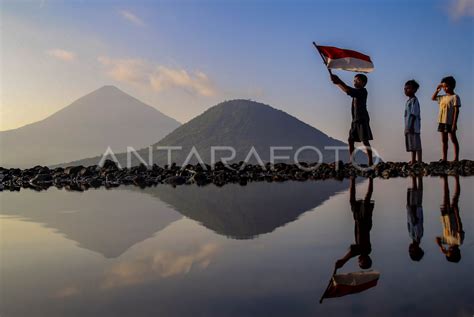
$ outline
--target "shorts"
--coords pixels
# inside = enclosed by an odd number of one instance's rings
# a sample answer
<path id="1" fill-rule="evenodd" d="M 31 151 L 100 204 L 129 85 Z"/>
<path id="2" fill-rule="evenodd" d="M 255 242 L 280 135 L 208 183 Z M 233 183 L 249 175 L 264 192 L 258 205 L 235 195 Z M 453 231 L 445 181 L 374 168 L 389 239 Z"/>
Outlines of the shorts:
<path id="1" fill-rule="evenodd" d="M 420 207 L 422 206 L 423 196 L 423 191 L 422 189 L 418 189 L 408 188 L 407 191 L 407 206 L 411 206 Z"/>
<path id="2" fill-rule="evenodd" d="M 438 126 L 438 132 L 443 132 L 450 133 L 456 131 L 456 127 L 455 129 L 452 128 L 452 124 L 439 123 Z"/>
<path id="3" fill-rule="evenodd" d="M 406 150 L 407 152 L 420 151 L 422 150 L 421 143 L 420 133 L 408 133 L 406 134 L 405 135 L 405 140 Z"/>
<path id="4" fill-rule="evenodd" d="M 373 140 L 373 137 L 371 129 L 369 123 L 368 119 L 367 121 L 359 121 L 353 122 L 351 123 L 351 127 L 349 133 L 349 137 L 348 139 L 355 142 L 361 142 L 366 141 Z"/>

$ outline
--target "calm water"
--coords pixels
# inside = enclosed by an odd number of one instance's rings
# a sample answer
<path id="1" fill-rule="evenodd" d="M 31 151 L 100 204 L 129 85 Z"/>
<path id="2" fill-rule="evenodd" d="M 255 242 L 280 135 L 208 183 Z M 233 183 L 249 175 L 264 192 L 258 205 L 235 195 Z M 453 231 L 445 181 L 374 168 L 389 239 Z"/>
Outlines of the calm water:
<path id="1" fill-rule="evenodd" d="M 0 193 L 1 258 L 0 313 L 2 317 L 21 316 L 341 316 L 472 316 L 474 312 L 472 268 L 474 264 L 473 178 L 461 178 L 457 188 L 454 177 L 449 177 L 447 187 L 442 178 L 423 178 L 423 190 L 408 190 L 413 187 L 412 179 L 374 180 L 372 195 L 368 180 L 359 179 L 350 192 L 350 180 L 296 183 L 254 183 L 243 187 L 236 185 L 198 187 L 194 186 L 160 186 L 143 190 L 132 187 L 92 190 L 80 193 L 52 189 L 42 192 L 27 191 Z M 352 244 L 352 250 L 364 250 L 363 267 L 367 267 L 367 256 L 372 262 L 371 269 L 381 274 L 376 285 L 356 294 L 319 301 L 331 278 L 336 261 L 343 258 Z M 359 257 L 348 255 L 347 261 L 336 274 L 364 271 L 359 265 Z M 419 262 L 412 260 L 409 253 L 410 244 L 414 258 L 421 256 L 416 241 L 425 253 Z M 407 190 L 410 199 L 407 211 Z"/>

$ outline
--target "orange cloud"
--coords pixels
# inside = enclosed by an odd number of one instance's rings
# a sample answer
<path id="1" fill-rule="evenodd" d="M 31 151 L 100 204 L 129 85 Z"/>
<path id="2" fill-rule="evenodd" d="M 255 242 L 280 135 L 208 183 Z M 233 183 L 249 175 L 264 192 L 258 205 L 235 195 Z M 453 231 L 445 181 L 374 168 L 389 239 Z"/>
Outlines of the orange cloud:
<path id="1" fill-rule="evenodd" d="M 208 97 L 216 95 L 216 92 L 207 75 L 198 71 L 193 74 L 189 74 L 186 70 L 180 69 L 175 69 L 163 66 L 159 66 L 155 72 L 150 77 L 150 83 L 152 88 L 157 91 L 160 91 L 167 88 L 176 87 L 183 88 L 193 93 Z"/>
<path id="2" fill-rule="evenodd" d="M 210 263 L 212 258 L 219 249 L 218 245 L 212 243 L 208 243 L 197 248 L 197 249 L 186 254 L 180 254 L 169 251 L 159 251 L 154 254 L 139 257 L 131 261 L 120 263 L 112 267 L 107 273 L 101 287 L 103 289 L 139 284 L 155 278 L 165 278 L 189 273 L 191 269 L 195 266 L 201 269 L 207 268 Z"/>
<path id="3" fill-rule="evenodd" d="M 61 49 L 51 49 L 53 50 L 49 50 L 46 52 L 48 55 L 63 61 L 70 62 L 75 60 L 76 58 L 76 54 L 73 52 Z"/>
<path id="4" fill-rule="evenodd" d="M 216 88 L 206 74 L 200 71 L 196 71 L 190 74 L 186 69 L 173 68 L 161 65 L 157 66 L 153 66 L 152 64 L 140 59 L 116 59 L 105 56 L 99 56 L 98 61 L 106 68 L 106 72 L 113 80 L 137 84 L 152 89 L 159 92 L 169 89 L 177 88 L 186 90 L 190 93 L 201 96 L 208 97 L 215 96 L 217 93 Z"/>
<path id="5" fill-rule="evenodd" d="M 456 20 L 457 20 L 463 17 L 474 17 L 474 1 L 472 0 L 452 0 L 449 8 L 449 12 L 450 16 Z"/>
<path id="6" fill-rule="evenodd" d="M 107 74 L 112 78 L 117 81 L 122 81 L 132 83 L 143 83 L 147 81 L 147 66 L 145 62 L 139 59 L 112 59 L 108 57 L 104 56 L 98 57 L 98 61 L 107 68 Z"/>

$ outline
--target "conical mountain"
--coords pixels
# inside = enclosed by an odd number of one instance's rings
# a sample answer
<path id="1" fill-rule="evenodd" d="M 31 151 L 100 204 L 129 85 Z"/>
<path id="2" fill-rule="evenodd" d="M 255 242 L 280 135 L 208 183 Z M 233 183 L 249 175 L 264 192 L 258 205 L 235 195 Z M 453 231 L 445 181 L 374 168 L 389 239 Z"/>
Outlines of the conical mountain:
<path id="1" fill-rule="evenodd" d="M 182 150 L 171 150 L 172 161 L 180 165 L 185 162 L 193 146 L 202 160 L 206 163 L 211 163 L 211 148 L 217 146 L 233 147 L 236 153 L 232 161 L 238 162 L 246 159 L 253 146 L 263 162 L 271 161 L 270 147 L 289 147 L 293 149 L 275 150 L 275 155 L 280 156 L 286 155 L 291 158 L 287 160 L 278 160 L 291 162 L 296 152 L 302 147 L 310 146 L 318 148 L 323 156 L 323 161 L 327 162 L 334 161 L 335 155 L 334 150 L 324 150 L 325 146 L 345 146 L 346 144 L 330 137 L 317 129 L 282 111 L 265 104 L 242 99 L 223 102 L 210 108 L 205 112 L 179 127 L 160 141 L 147 148 L 138 151 L 138 155 L 149 164 L 150 148 L 154 149 L 151 154 L 153 162 L 161 165 L 167 163 L 167 151 L 162 149 L 158 150 L 157 147 L 182 147 Z M 314 150 L 308 149 L 300 152 L 298 158 L 302 161 L 318 161 L 318 155 Z M 101 157 L 94 158 L 77 161 L 70 164 L 95 165 L 100 161 Z M 216 151 L 216 161 L 223 157 L 229 157 L 232 153 L 228 150 Z M 127 155 L 122 153 L 116 156 L 122 166 L 126 166 Z M 133 153 L 131 165 L 135 165 L 140 163 L 138 156 Z M 257 162 L 255 155 L 251 155 L 249 162 Z M 196 155 L 192 155 L 191 163 L 198 162 Z M 341 158 L 348 156 L 341 153 Z"/>
<path id="2" fill-rule="evenodd" d="M 115 152 L 125 152 L 127 146 L 142 148 L 160 139 L 180 125 L 180 123 L 113 86 L 105 86 L 80 98 L 61 110 L 42 120 L 16 129 L 0 132 L 0 166 L 28 167 L 36 165 L 47 165 L 56 164 L 102 153 L 110 146 Z"/>

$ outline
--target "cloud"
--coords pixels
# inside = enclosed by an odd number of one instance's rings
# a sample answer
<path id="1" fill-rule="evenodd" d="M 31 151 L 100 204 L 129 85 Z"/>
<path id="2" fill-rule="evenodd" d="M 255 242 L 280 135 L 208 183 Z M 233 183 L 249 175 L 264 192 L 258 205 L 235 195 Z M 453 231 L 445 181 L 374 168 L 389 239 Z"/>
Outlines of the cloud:
<path id="1" fill-rule="evenodd" d="M 193 267 L 203 270 L 207 268 L 215 255 L 219 249 L 218 245 L 214 243 L 207 243 L 192 250 L 187 253 L 183 253 L 179 254 L 171 251 L 159 251 L 153 254 L 149 254 L 138 257 L 128 262 L 122 262 L 115 265 L 107 272 L 104 280 L 101 285 L 101 289 L 105 289 L 140 284 L 158 278 L 167 278 L 178 275 L 184 275 L 189 273 Z"/>
<path id="2" fill-rule="evenodd" d="M 98 60 L 102 65 L 106 67 L 106 73 L 112 78 L 117 81 L 130 82 L 128 83 L 145 84 L 148 80 L 148 66 L 146 62 L 142 60 L 138 59 L 112 59 L 108 57 L 104 56 L 99 56 Z"/>
<path id="3" fill-rule="evenodd" d="M 474 1 L 472 0 L 452 0 L 448 10 L 450 15 L 453 19 L 457 20 L 463 17 L 474 17 Z"/>
<path id="4" fill-rule="evenodd" d="M 70 62 L 75 60 L 76 58 L 76 54 L 73 52 L 61 49 L 51 49 L 53 50 L 49 50 L 46 52 L 48 55 L 63 61 Z"/>
<path id="5" fill-rule="evenodd" d="M 200 71 L 196 71 L 191 73 L 184 69 L 168 67 L 161 65 L 155 66 L 153 64 L 140 59 L 115 59 L 105 56 L 101 56 L 97 59 L 106 69 L 106 74 L 115 80 L 139 85 L 153 90 L 157 92 L 161 92 L 170 89 L 183 89 L 192 94 L 207 97 L 215 96 L 217 93 L 216 89 L 206 74 Z"/>
<path id="6" fill-rule="evenodd" d="M 182 88 L 192 93 L 208 97 L 216 95 L 216 92 L 208 77 L 205 73 L 198 71 L 193 74 L 189 74 L 186 70 L 180 69 L 175 69 L 163 66 L 159 66 L 155 72 L 150 77 L 150 83 L 153 89 L 157 91 L 163 90 L 167 88 L 178 87 Z"/>
<path id="7" fill-rule="evenodd" d="M 141 19 L 137 16 L 129 11 L 125 10 L 121 10 L 118 12 L 121 17 L 135 25 L 143 27 L 145 24 L 142 19 Z"/>
<path id="8" fill-rule="evenodd" d="M 58 298 L 65 298 L 70 297 L 76 295 L 80 293 L 80 290 L 77 288 L 73 286 L 71 287 L 66 287 L 62 289 L 61 289 L 54 294 L 53 297 Z"/>

